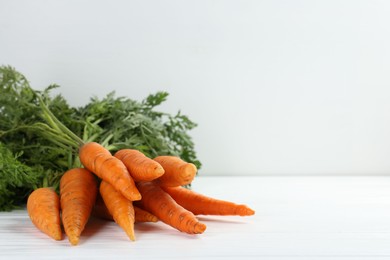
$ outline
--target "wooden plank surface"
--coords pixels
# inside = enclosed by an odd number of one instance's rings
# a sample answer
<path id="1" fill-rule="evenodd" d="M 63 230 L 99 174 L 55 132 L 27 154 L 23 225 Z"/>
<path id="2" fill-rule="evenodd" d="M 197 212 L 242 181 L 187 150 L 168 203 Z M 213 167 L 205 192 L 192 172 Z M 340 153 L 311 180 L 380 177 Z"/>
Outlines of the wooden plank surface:
<path id="1" fill-rule="evenodd" d="M 255 216 L 248 217 L 218 216 L 198 216 L 207 226 L 207 230 L 202 235 L 189 235 L 181 233 L 162 223 L 137 223 L 135 229 L 137 240 L 132 243 L 115 223 L 94 219 L 89 222 L 78 246 L 72 248 L 65 237 L 62 241 L 55 241 L 36 230 L 30 221 L 25 210 L 0 213 L 0 259 L 108 259 L 183 259 L 342 259 L 390 259 L 390 177 L 210 177 L 200 176 L 193 182 L 193 189 L 204 194 L 249 205 L 256 210 Z"/>

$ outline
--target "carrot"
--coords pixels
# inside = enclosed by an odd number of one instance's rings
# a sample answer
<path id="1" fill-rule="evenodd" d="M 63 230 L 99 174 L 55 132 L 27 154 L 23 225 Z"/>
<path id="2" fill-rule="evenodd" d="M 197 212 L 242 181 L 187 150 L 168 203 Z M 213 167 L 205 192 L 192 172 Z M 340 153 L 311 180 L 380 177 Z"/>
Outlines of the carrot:
<path id="1" fill-rule="evenodd" d="M 156 216 L 149 212 L 136 206 L 134 206 L 135 214 L 135 222 L 158 222 L 158 218 Z"/>
<path id="2" fill-rule="evenodd" d="M 82 164 L 89 170 L 96 174 L 100 178 L 106 181 L 112 185 L 117 191 L 121 192 L 123 196 L 132 201 L 141 199 L 141 196 L 135 185 L 134 181 L 130 175 L 126 167 L 120 160 L 113 156 L 111 154 L 109 151 L 99 144 L 95 142 L 89 142 L 83 145 L 82 145 L 79 151 L 79 157 Z"/>
<path id="3" fill-rule="evenodd" d="M 102 198 L 101 197 L 100 193 L 99 193 L 94 206 L 93 215 L 99 218 L 100 218 L 113 221 L 114 220 L 112 216 L 109 212 Z M 134 205 L 133 204 L 135 215 L 135 222 L 158 222 L 158 218 L 149 212 L 138 207 Z"/>
<path id="4" fill-rule="evenodd" d="M 79 242 L 80 236 L 85 227 L 85 226 L 89 219 L 96 198 L 97 190 L 97 183 L 93 174 L 85 168 L 73 168 L 64 173 L 60 181 L 60 198 L 62 214 L 62 222 L 69 241 L 73 245 L 77 245 Z"/>
<path id="5" fill-rule="evenodd" d="M 178 204 L 182 206 L 196 215 L 230 215 L 249 216 L 255 214 L 255 211 L 251 209 L 245 205 L 235 204 L 235 203 L 210 197 L 204 195 L 182 187 L 162 187 Z"/>
<path id="6" fill-rule="evenodd" d="M 144 155 L 143 153 L 137 150 L 133 149 L 122 149 L 115 153 L 115 157 L 119 159 L 124 163 L 133 179 L 136 181 L 150 181 L 159 177 L 164 174 L 164 170 L 162 166 L 157 162 Z"/>
<path id="7" fill-rule="evenodd" d="M 156 179 L 156 183 L 162 186 L 170 187 L 183 186 L 191 183 L 196 175 L 197 169 L 195 165 L 191 163 L 187 163 L 180 158 L 175 156 L 159 156 L 153 159 L 162 165 L 161 166 L 165 169 L 165 173 L 160 177 Z"/>
<path id="8" fill-rule="evenodd" d="M 60 204 L 59 197 L 53 189 L 49 188 L 40 188 L 33 191 L 29 196 L 27 202 L 27 211 L 30 218 L 32 222 L 38 229 L 52 238 L 56 240 L 61 240 L 62 236 L 60 214 Z"/>
<path id="9" fill-rule="evenodd" d="M 185 232 L 189 234 L 199 234 L 204 232 L 206 228 L 206 225 L 198 221 L 194 215 L 194 214 L 184 208 L 176 203 L 169 194 L 162 190 L 160 186 L 153 182 L 138 182 L 137 185 L 143 197 L 139 203 L 141 204 L 142 208 L 150 212 L 159 218 L 160 220 L 182 232 Z"/>
<path id="10" fill-rule="evenodd" d="M 124 230 L 129 238 L 133 241 L 135 241 L 134 227 L 135 217 L 133 202 L 125 198 L 122 194 L 115 190 L 113 186 L 106 181 L 102 181 L 100 185 L 100 192 L 103 199 L 105 205 L 106 205 L 109 212 L 113 217 L 114 221 Z"/>

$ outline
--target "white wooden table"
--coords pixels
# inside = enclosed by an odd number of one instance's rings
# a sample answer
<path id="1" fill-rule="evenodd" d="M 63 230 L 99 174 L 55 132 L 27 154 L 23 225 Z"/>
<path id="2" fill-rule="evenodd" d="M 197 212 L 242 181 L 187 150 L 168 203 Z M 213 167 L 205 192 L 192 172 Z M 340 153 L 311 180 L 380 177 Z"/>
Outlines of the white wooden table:
<path id="1" fill-rule="evenodd" d="M 202 216 L 198 217 L 207 225 L 207 230 L 201 235 L 189 235 L 181 233 L 162 223 L 137 223 L 135 229 L 137 241 L 131 242 L 115 223 L 95 219 L 91 219 L 83 234 L 79 246 L 71 247 L 66 238 L 58 242 L 37 231 L 30 221 L 25 210 L 0 213 L 0 259 L 224 259 L 360 259 L 390 259 L 390 177 L 211 177 L 199 176 L 193 183 L 193 189 L 204 194 L 249 205 L 256 210 L 256 215 L 249 217 L 219 217 Z"/>

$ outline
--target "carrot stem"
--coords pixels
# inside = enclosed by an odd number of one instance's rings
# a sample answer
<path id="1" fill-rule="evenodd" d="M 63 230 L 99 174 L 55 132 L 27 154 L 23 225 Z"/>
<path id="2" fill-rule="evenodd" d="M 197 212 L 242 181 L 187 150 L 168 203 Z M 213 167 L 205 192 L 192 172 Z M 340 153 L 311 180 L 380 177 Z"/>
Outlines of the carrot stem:
<path id="1" fill-rule="evenodd" d="M 57 118 L 50 110 L 45 103 L 42 98 L 38 94 L 38 98 L 41 106 L 43 110 L 43 115 L 45 119 L 53 128 L 58 130 L 58 131 L 68 135 L 69 136 L 76 142 L 77 142 L 80 147 L 84 142 L 82 139 L 75 134 L 59 120 Z"/>

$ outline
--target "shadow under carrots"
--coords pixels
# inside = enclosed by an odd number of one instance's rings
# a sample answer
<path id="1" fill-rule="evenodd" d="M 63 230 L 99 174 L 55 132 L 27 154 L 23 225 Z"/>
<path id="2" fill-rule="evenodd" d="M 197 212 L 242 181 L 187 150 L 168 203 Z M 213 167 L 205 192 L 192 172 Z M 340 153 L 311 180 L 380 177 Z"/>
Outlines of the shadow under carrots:
<path id="1" fill-rule="evenodd" d="M 198 236 L 193 234 L 188 234 L 184 232 L 181 232 L 174 228 L 168 225 L 161 221 L 159 221 L 154 223 L 152 222 L 143 222 L 135 223 L 135 231 L 137 239 L 142 239 L 143 236 L 146 236 L 152 234 L 162 234 L 167 237 L 181 237 L 184 239 L 198 239 Z"/>
<path id="2" fill-rule="evenodd" d="M 207 223 L 207 222 L 212 223 L 222 223 L 239 224 L 244 224 L 246 223 L 244 219 L 241 219 L 244 217 L 226 216 L 205 216 L 201 215 L 203 216 L 197 216 L 197 218 L 199 221 Z"/>
<path id="3" fill-rule="evenodd" d="M 94 217 L 91 217 L 85 227 L 81 235 L 79 243 L 80 244 L 84 243 L 86 241 L 91 237 L 98 236 L 99 233 L 102 233 L 105 228 L 113 222 L 111 221 L 110 221 Z"/>

